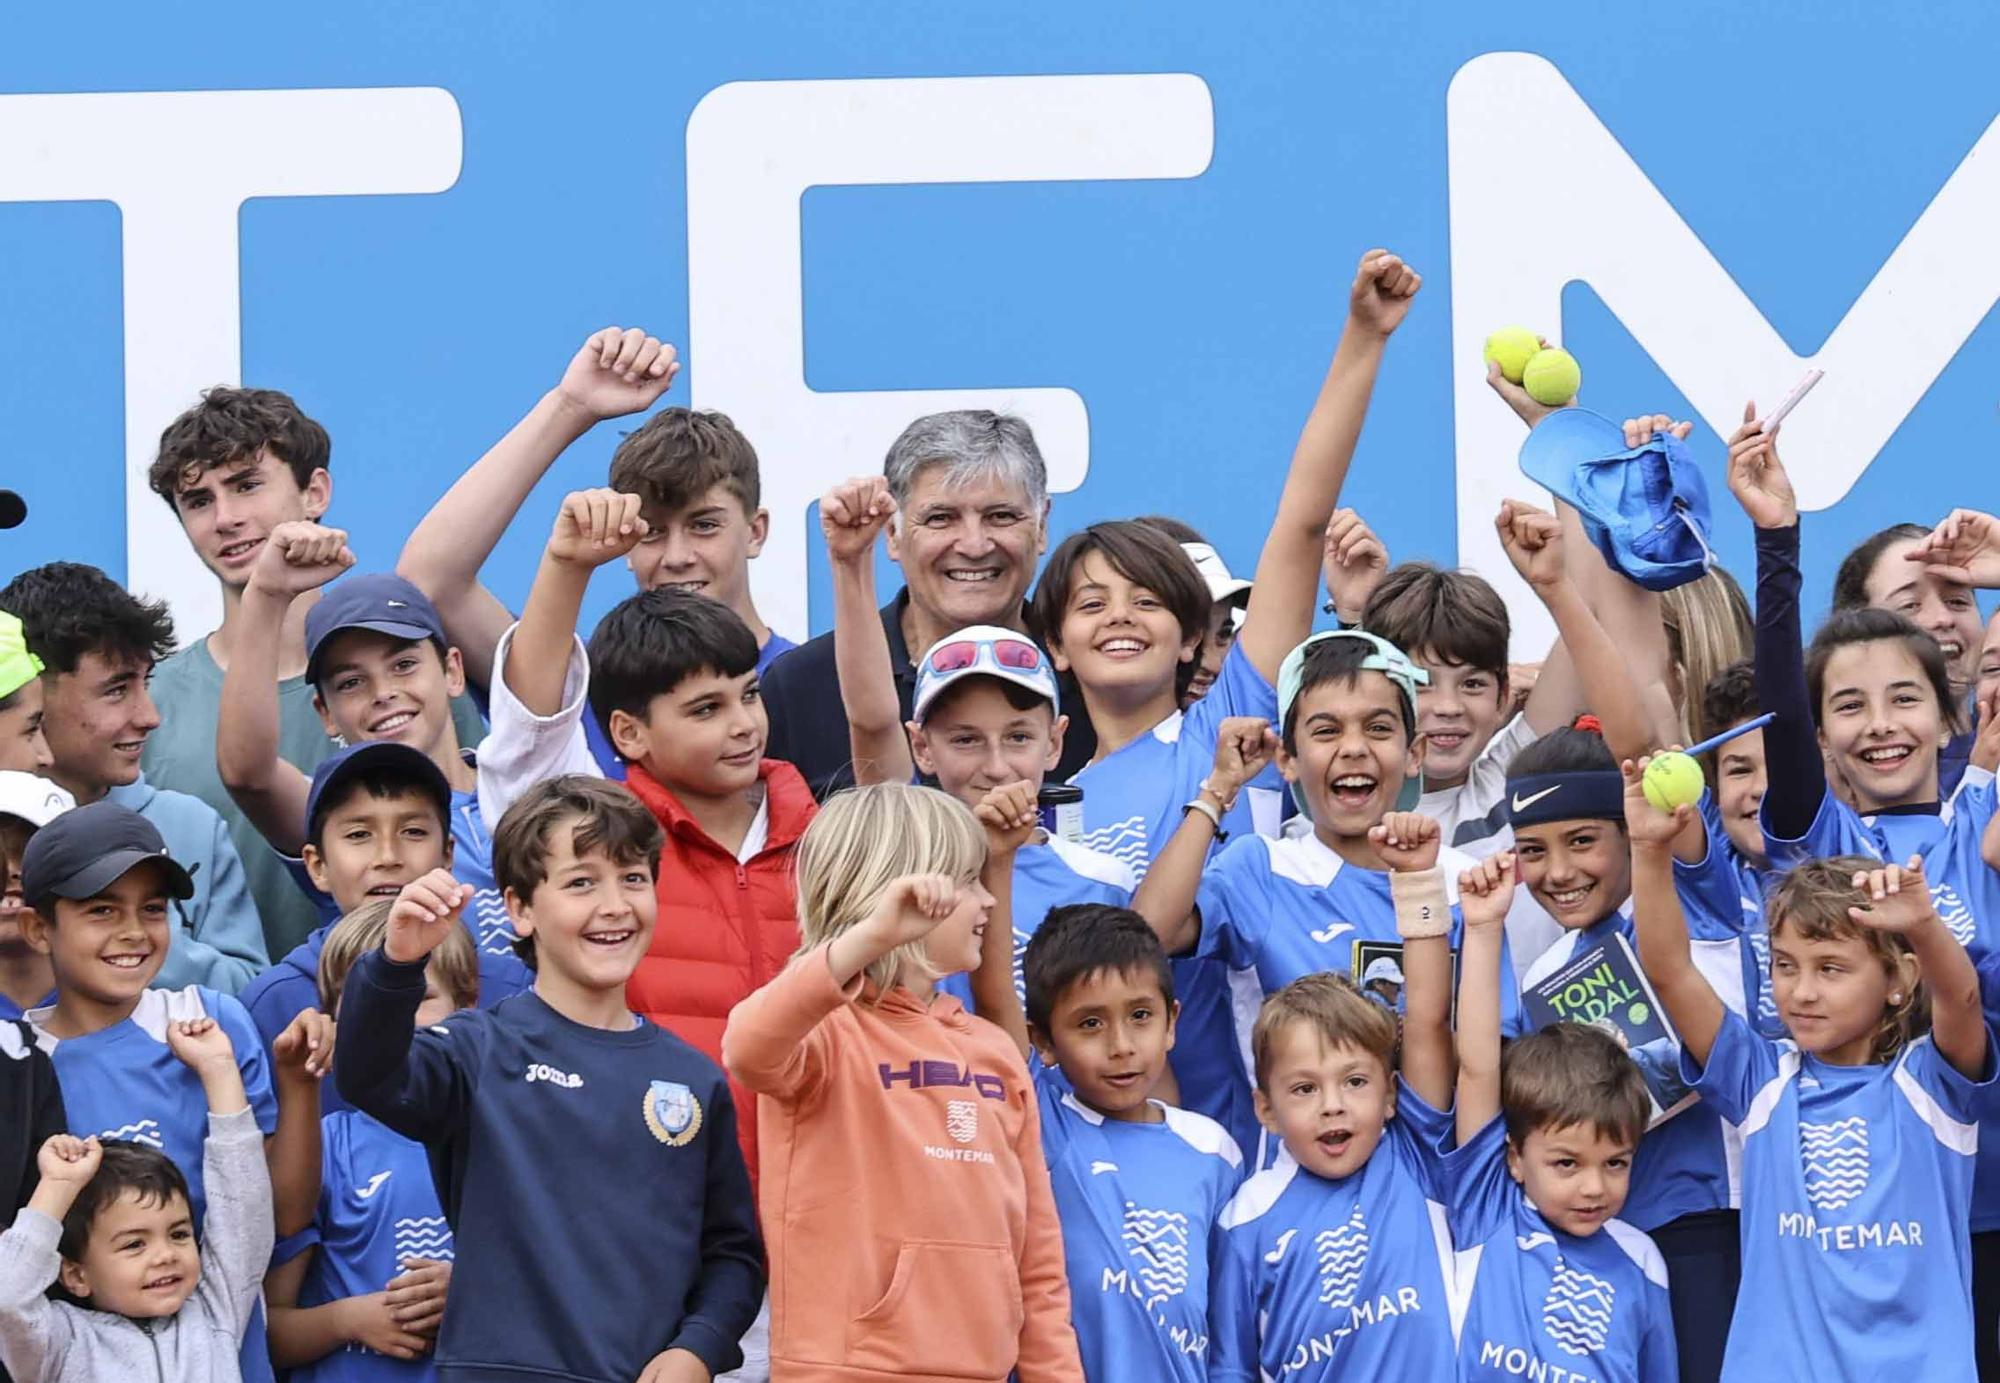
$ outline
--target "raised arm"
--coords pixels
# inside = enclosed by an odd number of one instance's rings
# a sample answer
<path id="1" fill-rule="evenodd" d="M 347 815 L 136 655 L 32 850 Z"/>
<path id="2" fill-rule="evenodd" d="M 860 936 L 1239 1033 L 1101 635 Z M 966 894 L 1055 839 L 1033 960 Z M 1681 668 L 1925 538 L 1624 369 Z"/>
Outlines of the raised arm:
<path id="1" fill-rule="evenodd" d="M 835 610 L 834 643 L 837 679 L 848 723 L 854 775 L 857 785 L 913 781 L 914 767 L 909 740 L 902 721 L 889 644 L 876 604 L 874 556 L 879 535 L 896 510 L 882 475 L 852 478 L 829 491 L 820 502 L 820 522 L 832 568 Z"/>
<path id="2" fill-rule="evenodd" d="M 1954 938 L 1936 911 L 1919 857 L 1913 856 L 1904 866 L 1887 865 L 1855 874 L 1853 882 L 1859 898 L 1848 913 L 1857 924 L 1901 935 L 1909 945 L 1922 980 L 1930 992 L 1931 1036 L 1940 1054 L 1964 1077 L 1977 1082 L 1987 1076 L 1988 1031 L 1982 1011 L 1979 977 L 1965 949 Z M 1918 975 L 1912 974 L 1905 981 L 1914 983 Z"/>
<path id="3" fill-rule="evenodd" d="M 1641 779 L 1649 758 L 1623 762 L 1625 815 L 1632 854 L 1632 896 L 1640 962 L 1680 1036 L 1684 1049 L 1704 1067 L 1727 1014 L 1723 1003 L 1693 962 L 1687 925 L 1674 880 L 1674 839 L 1695 809 L 1681 805 L 1670 813 L 1653 806 L 1645 797 Z"/>
<path id="4" fill-rule="evenodd" d="M 602 488 L 574 492 L 564 498 L 519 622 L 509 644 L 504 666 L 497 670 L 514 697 L 533 715 L 547 717 L 560 710 L 582 602 L 594 570 L 631 552 L 648 531 L 637 496 Z"/>
<path id="5" fill-rule="evenodd" d="M 322 1160 L 320 1082 L 331 1068 L 335 1025 L 325 1014 L 310 1008 L 299 1013 L 272 1044 L 272 1067 L 278 1105 L 277 1128 L 266 1147 L 266 1159 L 271 1179 L 276 1234 L 282 1238 L 298 1234 L 315 1221 L 321 1188 Z"/>
<path id="6" fill-rule="evenodd" d="M 460 649 L 469 681 L 483 688 L 491 683 L 493 650 L 513 619 L 503 603 L 479 582 L 479 571 L 533 489 L 558 457 L 597 422 L 649 409 L 671 385 L 680 368 L 674 348 L 636 328 L 607 327 L 589 337 L 570 362 L 559 384 L 451 486 L 412 532 L 398 560 L 397 572 L 424 591 L 440 612 L 449 641 Z"/>
<path id="7" fill-rule="evenodd" d="M 217 773 L 233 800 L 279 854 L 296 858 L 305 842 L 308 778 L 280 755 L 279 649 L 286 613 L 297 596 L 326 584 L 355 564 L 345 531 L 299 520 L 274 527 L 252 569 L 238 609 L 240 628 L 225 675 L 216 726 Z"/>
<path id="8" fill-rule="evenodd" d="M 1201 934 L 1195 906 L 1209 851 L 1219 833 L 1221 821 L 1233 807 L 1241 788 L 1270 762 L 1278 745 L 1268 721 L 1254 717 L 1227 717 L 1219 723 L 1214 765 L 1166 846 L 1156 854 L 1134 896 L 1131 907 L 1152 927 L 1170 957 L 1192 953 Z"/>
<path id="9" fill-rule="evenodd" d="M 1422 278 L 1396 256 L 1378 249 L 1364 255 L 1350 290 L 1350 308 L 1339 343 L 1317 399 L 1298 440 L 1268 536 L 1260 554 L 1238 646 L 1267 681 L 1274 681 L 1284 656 L 1304 638 L 1311 628 L 1328 523 L 1353 456 L 1388 338 L 1403 321 Z"/>
<path id="10" fill-rule="evenodd" d="M 1463 1146 L 1501 1111 L 1502 1028 L 1501 970 L 1506 916 L 1515 892 L 1515 860 L 1510 850 L 1488 858 L 1459 875 L 1460 903 L 1464 926 L 1459 979 L 1456 1041 L 1457 1063 L 1455 1116 L 1458 1142 Z"/>
<path id="11" fill-rule="evenodd" d="M 995 899 L 982 940 L 980 964 L 970 978 L 977 1015 L 1006 1031 L 1026 1059 L 1032 1046 L 1020 994 L 1016 987 L 1013 952 L 1012 879 L 1018 850 L 1034 838 L 1038 825 L 1036 793 L 1024 782 L 991 789 L 975 809 L 987 841 L 987 857 L 981 872 L 981 883 Z"/>
<path id="12" fill-rule="evenodd" d="M 1398 934 L 1403 940 L 1402 966 L 1405 977 L 1405 1001 L 1400 1056 L 1402 1078 L 1426 1104 L 1439 1111 L 1450 1107 L 1454 1075 L 1451 1029 L 1451 913 L 1443 872 L 1437 864 L 1442 832 L 1436 819 L 1415 812 L 1390 812 L 1368 834 L 1388 869 Z"/>

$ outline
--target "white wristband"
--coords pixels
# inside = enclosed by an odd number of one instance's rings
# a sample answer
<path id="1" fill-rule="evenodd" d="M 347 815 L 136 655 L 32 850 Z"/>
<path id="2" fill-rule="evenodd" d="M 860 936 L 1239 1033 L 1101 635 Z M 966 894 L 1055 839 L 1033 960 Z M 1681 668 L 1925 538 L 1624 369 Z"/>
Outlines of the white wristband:
<path id="1" fill-rule="evenodd" d="M 1217 834 L 1221 832 L 1221 815 L 1213 804 L 1198 795 L 1185 804 L 1184 812 L 1197 812 L 1208 818 Z"/>
<path id="2" fill-rule="evenodd" d="M 1446 893 L 1444 872 L 1441 866 L 1422 871 L 1390 872 L 1390 884 L 1398 934 L 1404 941 L 1448 936 L 1451 925 L 1451 913 Z"/>

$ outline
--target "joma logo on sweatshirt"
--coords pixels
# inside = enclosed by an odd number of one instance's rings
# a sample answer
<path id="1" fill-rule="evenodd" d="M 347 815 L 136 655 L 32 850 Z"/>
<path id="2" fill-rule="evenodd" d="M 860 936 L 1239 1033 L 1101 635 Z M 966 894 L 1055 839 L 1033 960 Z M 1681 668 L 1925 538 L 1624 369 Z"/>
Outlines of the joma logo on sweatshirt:
<path id="1" fill-rule="evenodd" d="M 541 1082 L 572 1089 L 582 1087 L 584 1082 L 582 1077 L 571 1073 L 567 1073 L 542 1063 L 535 1063 L 528 1066 L 524 1076 L 525 1081 L 529 1083 Z"/>
<path id="2" fill-rule="evenodd" d="M 877 1065 L 882 1088 L 889 1090 L 900 1084 L 913 1089 L 938 1087 L 973 1088 L 983 1099 L 1004 1100 L 1006 1096 L 1005 1084 L 1000 1076 L 960 1068 L 954 1061 L 921 1060 L 910 1062 L 905 1068 L 883 1063 Z"/>

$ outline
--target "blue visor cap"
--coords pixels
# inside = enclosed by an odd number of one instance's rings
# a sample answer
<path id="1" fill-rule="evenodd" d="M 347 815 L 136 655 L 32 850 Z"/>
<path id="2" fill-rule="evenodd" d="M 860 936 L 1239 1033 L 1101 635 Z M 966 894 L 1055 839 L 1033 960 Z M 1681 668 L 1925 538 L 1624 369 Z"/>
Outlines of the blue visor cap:
<path id="1" fill-rule="evenodd" d="M 1531 431 L 1519 455 L 1523 473 L 1578 510 L 1586 534 L 1613 569 L 1647 590 L 1663 591 L 1691 582 L 1707 571 L 1713 560 L 1710 544 L 1711 510 L 1705 483 L 1686 444 L 1663 430 L 1637 448 L 1625 447 L 1623 428 L 1607 418 L 1582 408 L 1555 411 Z"/>

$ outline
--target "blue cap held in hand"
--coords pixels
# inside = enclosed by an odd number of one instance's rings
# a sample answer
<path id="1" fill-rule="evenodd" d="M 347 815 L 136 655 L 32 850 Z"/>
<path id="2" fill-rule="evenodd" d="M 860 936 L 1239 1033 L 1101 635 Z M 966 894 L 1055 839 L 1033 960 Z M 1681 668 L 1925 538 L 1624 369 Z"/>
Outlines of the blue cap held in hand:
<path id="1" fill-rule="evenodd" d="M 1586 534 L 1612 567 L 1646 590 L 1665 591 L 1697 579 L 1712 565 L 1710 505 L 1705 483 L 1685 442 L 1662 430 L 1638 447 L 1627 447 L 1621 425 L 1589 410 L 1569 407 L 1550 414 L 1531 430 L 1518 458 L 1524 473 L 1578 510 Z"/>

